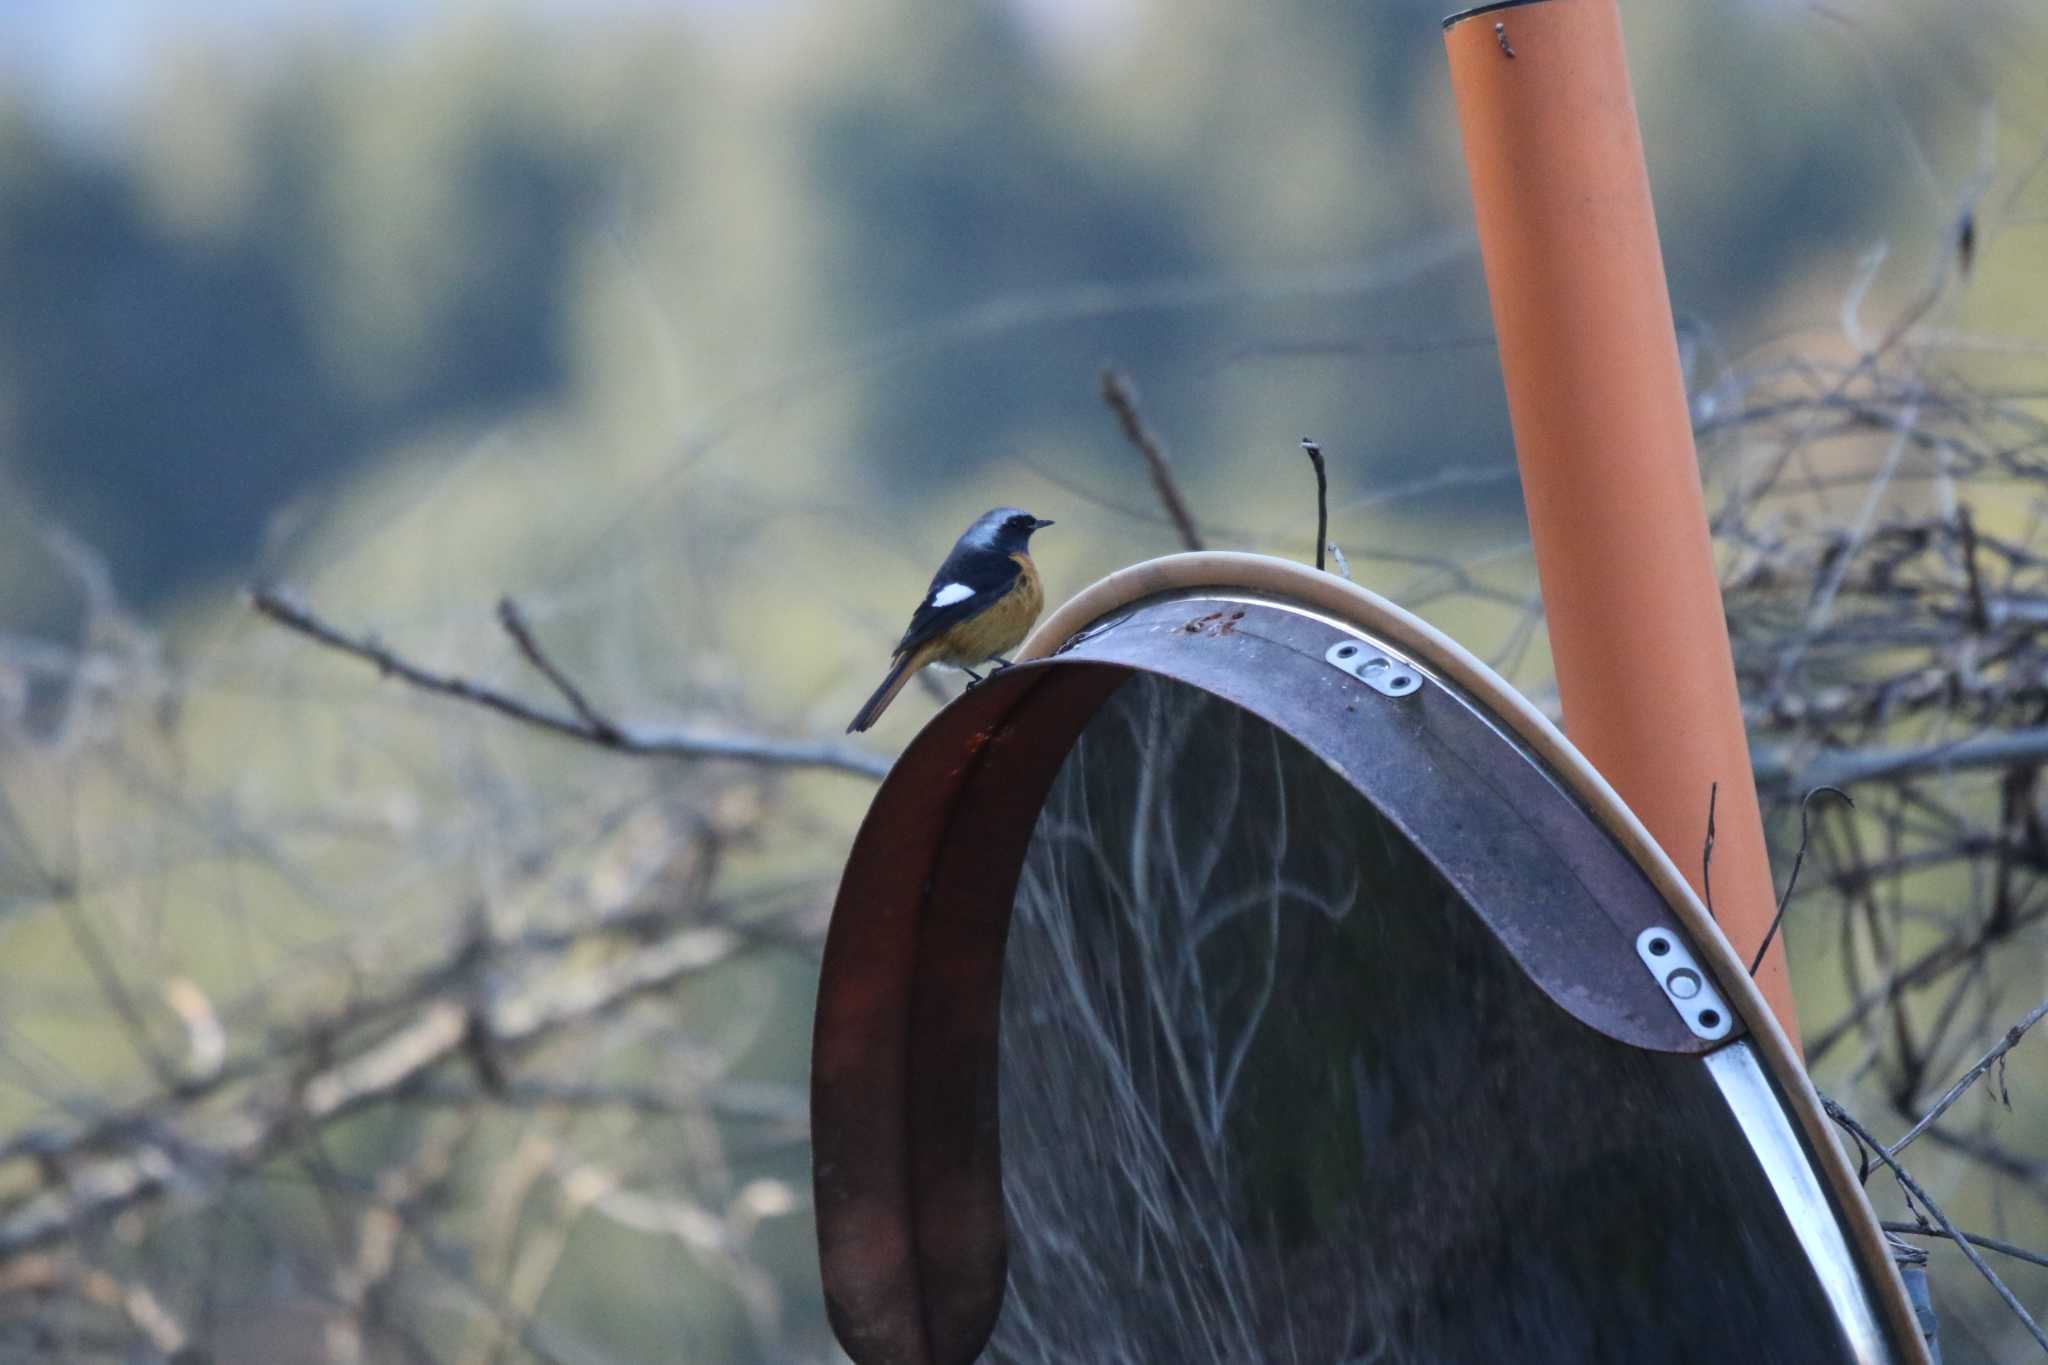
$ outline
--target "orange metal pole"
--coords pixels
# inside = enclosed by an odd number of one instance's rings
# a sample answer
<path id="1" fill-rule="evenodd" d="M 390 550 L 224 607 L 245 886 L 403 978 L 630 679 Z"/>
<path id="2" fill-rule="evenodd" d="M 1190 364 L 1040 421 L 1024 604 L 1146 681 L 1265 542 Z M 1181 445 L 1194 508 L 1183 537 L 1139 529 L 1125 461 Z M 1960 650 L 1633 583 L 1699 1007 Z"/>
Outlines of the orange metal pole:
<path id="1" fill-rule="evenodd" d="M 1755 954 L 1776 904 L 1741 713 L 1616 0 L 1514 0 L 1447 19 L 1446 41 L 1517 451 L 1568 733 L 1700 891 L 1710 791 L 1718 783 L 1711 907 L 1744 961 Z M 1762 965 L 1757 984 L 1796 1043 L 1796 1019 L 1780 939 Z"/>

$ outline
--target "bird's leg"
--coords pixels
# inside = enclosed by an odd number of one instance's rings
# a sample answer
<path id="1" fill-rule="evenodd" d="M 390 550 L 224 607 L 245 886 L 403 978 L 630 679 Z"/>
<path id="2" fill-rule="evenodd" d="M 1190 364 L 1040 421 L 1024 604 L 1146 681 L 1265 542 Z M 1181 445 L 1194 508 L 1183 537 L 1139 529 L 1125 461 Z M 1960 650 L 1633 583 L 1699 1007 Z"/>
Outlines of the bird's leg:
<path id="1" fill-rule="evenodd" d="M 971 680 L 964 690 L 970 690 L 984 680 L 983 676 L 966 667 L 962 666 L 960 671 L 966 673 Z"/>
<path id="2" fill-rule="evenodd" d="M 998 656 L 994 656 L 992 661 L 996 664 L 996 669 L 991 671 L 999 671 L 1013 666 L 1012 661 Z"/>

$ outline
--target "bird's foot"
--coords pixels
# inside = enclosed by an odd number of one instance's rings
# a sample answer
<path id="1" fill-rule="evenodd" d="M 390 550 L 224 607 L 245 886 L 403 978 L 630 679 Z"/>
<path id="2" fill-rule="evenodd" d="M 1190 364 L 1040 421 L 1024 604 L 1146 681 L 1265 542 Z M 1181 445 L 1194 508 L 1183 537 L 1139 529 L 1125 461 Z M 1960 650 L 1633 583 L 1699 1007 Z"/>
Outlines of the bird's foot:
<path id="1" fill-rule="evenodd" d="M 982 676 L 963 666 L 961 669 L 970 679 L 963 691 L 970 691 L 986 679 Z"/>
<path id="2" fill-rule="evenodd" d="M 995 655 L 992 662 L 997 666 L 993 671 L 1000 671 L 1013 666 L 1012 661 Z"/>

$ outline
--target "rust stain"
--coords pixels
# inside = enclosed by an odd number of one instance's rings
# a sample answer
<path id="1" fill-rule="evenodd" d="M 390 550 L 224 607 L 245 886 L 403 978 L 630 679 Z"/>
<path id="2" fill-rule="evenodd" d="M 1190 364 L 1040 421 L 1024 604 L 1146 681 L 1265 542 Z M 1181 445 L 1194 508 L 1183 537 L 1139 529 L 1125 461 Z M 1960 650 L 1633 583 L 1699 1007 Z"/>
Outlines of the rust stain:
<path id="1" fill-rule="evenodd" d="M 1227 615 L 1219 610 L 1190 620 L 1183 625 L 1182 630 L 1190 634 L 1207 634 L 1218 636 L 1233 633 L 1237 622 L 1244 618 L 1245 611 L 1241 609 Z"/>

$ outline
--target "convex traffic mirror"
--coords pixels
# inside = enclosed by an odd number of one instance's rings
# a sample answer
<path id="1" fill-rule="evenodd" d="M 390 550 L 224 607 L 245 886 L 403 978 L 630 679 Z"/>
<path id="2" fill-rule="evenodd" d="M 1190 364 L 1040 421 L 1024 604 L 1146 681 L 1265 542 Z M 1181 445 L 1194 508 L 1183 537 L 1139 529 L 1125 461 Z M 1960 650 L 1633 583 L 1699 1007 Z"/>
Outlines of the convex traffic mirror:
<path id="1" fill-rule="evenodd" d="M 1604 785 L 1520 697 L 1430 628 L 1344 581 L 1260 557 L 1202 554 L 1144 564 L 1095 586 L 1048 621 L 1022 661 L 948 707 L 913 741 L 880 791 L 849 860 L 828 944 L 815 1033 L 813 1116 L 820 1247 L 834 1330 L 859 1362 L 1073 1361 L 1496 1362 L 1504 1360 L 1873 1362 L 1922 1358 L 1880 1237 L 1787 1046 L 1701 908 Z"/>

